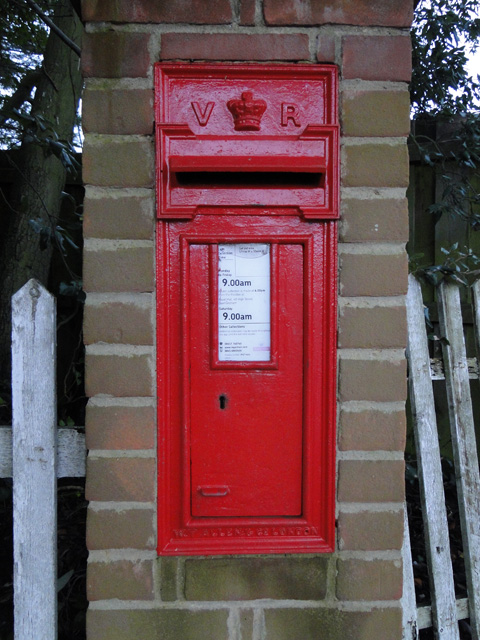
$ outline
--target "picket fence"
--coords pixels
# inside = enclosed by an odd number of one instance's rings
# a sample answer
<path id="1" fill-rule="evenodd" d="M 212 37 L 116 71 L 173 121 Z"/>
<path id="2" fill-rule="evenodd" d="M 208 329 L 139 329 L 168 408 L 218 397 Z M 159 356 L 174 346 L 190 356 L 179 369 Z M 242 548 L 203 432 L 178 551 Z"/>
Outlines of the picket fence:
<path id="1" fill-rule="evenodd" d="M 437 290 L 440 331 L 442 339 L 443 367 L 430 360 L 420 284 L 410 275 L 407 300 L 409 383 L 418 466 L 426 551 L 432 600 L 432 607 L 416 607 L 407 522 L 405 529 L 404 558 L 404 640 L 416 640 L 420 629 L 433 627 L 437 640 L 456 640 L 460 638 L 458 620 L 469 618 L 472 639 L 480 639 L 480 478 L 469 379 L 479 379 L 477 359 L 467 361 L 462 318 L 459 286 L 452 284 L 442 283 Z M 468 598 L 457 600 L 455 596 L 439 444 L 432 383 L 434 379 L 445 379 L 464 556 Z M 477 348 L 480 354 L 480 281 L 472 286 Z"/>
<path id="2" fill-rule="evenodd" d="M 421 629 L 432 627 L 438 640 L 459 640 L 458 620 L 469 618 L 473 640 L 480 640 L 480 480 L 469 383 L 469 378 L 479 378 L 477 362 L 467 361 L 463 333 L 459 290 L 456 285 L 442 284 L 438 289 L 440 328 L 443 337 L 443 367 L 431 362 L 425 328 L 423 302 L 419 283 L 410 275 L 407 299 L 409 382 L 417 451 L 428 565 L 431 584 L 432 606 L 417 608 L 407 521 L 404 546 L 403 640 L 417 640 Z M 13 477 L 14 527 L 14 640 L 57 639 L 56 484 L 57 477 L 84 477 L 86 452 L 84 435 L 73 429 L 57 429 L 55 410 L 55 344 L 56 320 L 55 299 L 37 282 L 31 279 L 12 299 L 12 394 L 13 428 L 0 427 L 0 477 Z M 469 598 L 456 601 L 454 589 L 432 382 L 442 377 L 446 380 Z M 480 328 L 480 282 L 473 286 L 476 325 Z"/>
<path id="3" fill-rule="evenodd" d="M 14 567 L 14 640 L 31 640 L 36 637 L 45 640 L 57 640 L 57 477 L 81 477 L 85 475 L 85 460 L 86 452 L 84 435 L 73 429 L 57 429 L 56 410 L 56 301 L 36 280 L 29 280 L 12 299 L 12 429 L 0 426 L 0 477 L 13 477 Z"/>

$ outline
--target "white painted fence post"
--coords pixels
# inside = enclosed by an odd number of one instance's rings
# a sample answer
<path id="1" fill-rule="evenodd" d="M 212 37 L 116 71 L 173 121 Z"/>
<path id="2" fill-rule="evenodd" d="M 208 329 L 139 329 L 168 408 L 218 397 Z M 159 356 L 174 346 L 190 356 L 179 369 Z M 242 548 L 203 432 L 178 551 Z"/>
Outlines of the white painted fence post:
<path id="1" fill-rule="evenodd" d="M 411 402 L 414 415 L 414 427 L 422 505 L 424 516 L 426 551 L 428 559 L 432 597 L 432 615 L 436 637 L 440 640 L 458 640 L 459 634 L 456 612 L 455 596 L 443 483 L 440 452 L 432 384 L 430 376 L 430 361 L 425 328 L 423 304 L 420 283 L 410 274 L 407 298 L 409 381 Z M 463 338 L 463 330 L 460 324 L 460 331 Z"/>
<path id="2" fill-rule="evenodd" d="M 30 640 L 37 638 L 44 640 L 57 640 L 57 624 L 56 477 L 56 406 L 55 387 L 56 355 L 56 321 L 55 300 L 37 281 L 31 280 L 12 297 L 12 392 L 13 422 L 12 435 L 14 547 L 14 640 Z"/>

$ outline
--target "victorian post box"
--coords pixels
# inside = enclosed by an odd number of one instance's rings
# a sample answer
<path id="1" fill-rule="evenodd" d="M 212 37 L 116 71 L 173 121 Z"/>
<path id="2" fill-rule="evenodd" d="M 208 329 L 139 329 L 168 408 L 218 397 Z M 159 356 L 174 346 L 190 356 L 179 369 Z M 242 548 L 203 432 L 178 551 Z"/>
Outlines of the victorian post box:
<path id="1" fill-rule="evenodd" d="M 234 65 L 158 64 L 155 69 L 158 226 L 157 243 L 158 449 L 159 553 L 168 555 L 331 551 L 334 545 L 335 431 L 336 409 L 336 220 L 338 216 L 338 140 L 335 67 L 308 65 Z"/>

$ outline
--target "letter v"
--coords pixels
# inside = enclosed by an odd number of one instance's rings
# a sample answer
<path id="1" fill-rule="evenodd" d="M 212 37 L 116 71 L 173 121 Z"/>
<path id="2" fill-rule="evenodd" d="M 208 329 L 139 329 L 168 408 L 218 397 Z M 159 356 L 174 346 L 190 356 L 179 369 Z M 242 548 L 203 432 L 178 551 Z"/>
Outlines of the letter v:
<path id="1" fill-rule="evenodd" d="M 206 126 L 208 122 L 213 109 L 215 104 L 214 102 L 208 102 L 202 112 L 202 110 L 198 102 L 192 102 L 191 104 L 196 117 L 199 123 L 202 127 Z"/>

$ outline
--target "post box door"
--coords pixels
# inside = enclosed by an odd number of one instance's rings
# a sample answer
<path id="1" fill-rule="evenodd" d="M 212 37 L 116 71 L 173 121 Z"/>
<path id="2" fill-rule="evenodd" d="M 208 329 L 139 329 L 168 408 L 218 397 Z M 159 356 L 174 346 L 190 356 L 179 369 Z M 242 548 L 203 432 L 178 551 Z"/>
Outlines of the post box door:
<path id="1" fill-rule="evenodd" d="M 302 512 L 303 389 L 303 247 L 299 244 L 248 244 L 220 245 L 220 251 L 230 257 L 237 270 L 221 270 L 218 244 L 193 244 L 189 246 L 188 305 L 190 411 L 191 501 L 192 516 L 300 516 Z M 226 345 L 230 352 L 221 360 Z M 257 307 L 269 306 L 267 314 Z M 235 253 L 242 254 L 235 263 Z M 256 346 L 260 337 L 263 347 Z"/>

